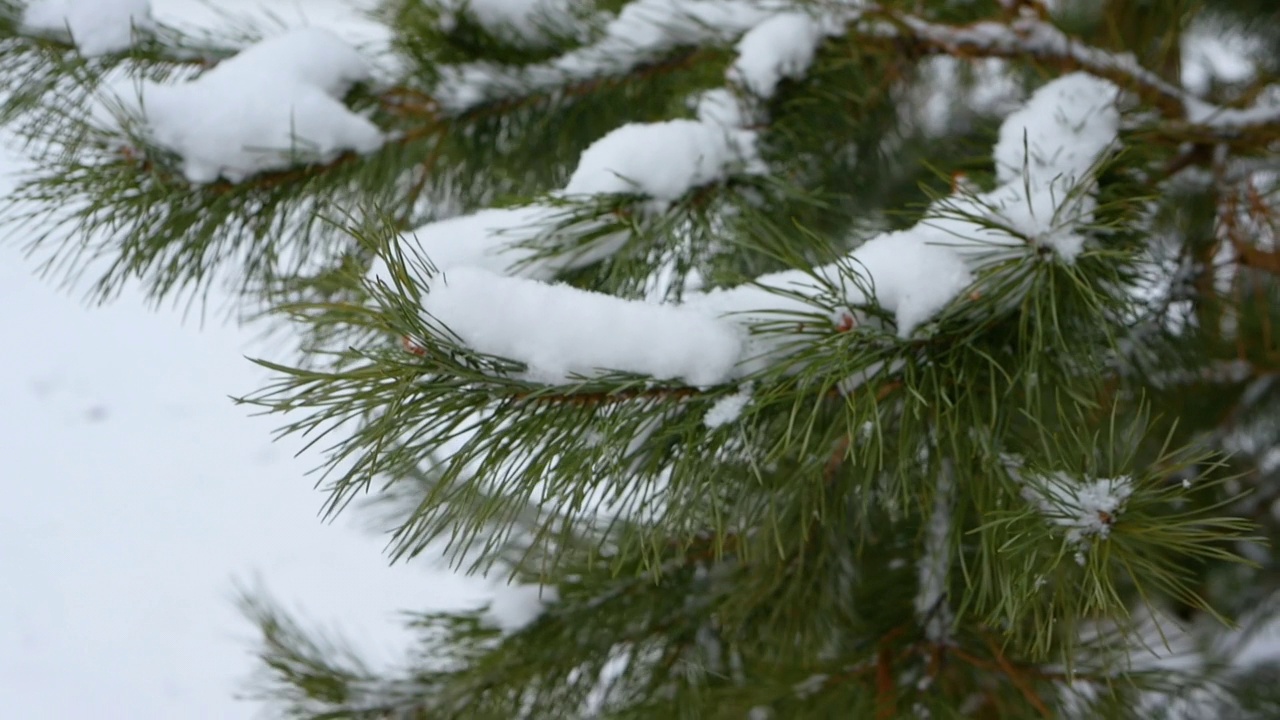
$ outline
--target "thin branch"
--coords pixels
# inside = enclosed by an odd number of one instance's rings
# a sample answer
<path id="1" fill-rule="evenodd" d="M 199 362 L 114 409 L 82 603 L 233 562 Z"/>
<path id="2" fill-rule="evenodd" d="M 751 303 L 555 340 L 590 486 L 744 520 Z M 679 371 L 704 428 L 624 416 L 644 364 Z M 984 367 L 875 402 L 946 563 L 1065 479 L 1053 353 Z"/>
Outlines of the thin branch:
<path id="1" fill-rule="evenodd" d="M 987 637 L 987 644 L 1001 670 L 1014 686 L 1022 693 L 1024 697 L 1043 717 L 1052 718 L 1053 714 L 1043 700 L 1036 692 L 1027 677 L 1010 663 L 993 639 Z"/>
<path id="2" fill-rule="evenodd" d="M 707 394 L 707 392 L 696 387 L 681 386 L 677 387 L 633 388 L 611 391 L 592 391 L 578 392 L 572 391 L 563 393 L 540 390 L 528 392 L 518 392 L 511 396 L 515 400 L 537 403 L 556 404 L 565 404 L 577 406 L 595 406 L 616 404 L 638 400 L 653 400 L 676 401 Z"/>
<path id="3" fill-rule="evenodd" d="M 944 54 L 960 58 L 978 58 L 1035 59 L 1062 72 L 1085 71 L 1133 92 L 1174 122 L 1158 128 L 1158 132 L 1173 139 L 1201 143 L 1264 144 L 1280 140 L 1280 113 L 1248 113 L 1234 108 L 1212 105 L 1191 95 L 1187 91 L 1168 82 L 1130 58 L 1089 45 L 1065 33 L 1035 13 L 1018 17 L 1006 22 L 983 21 L 967 25 L 946 25 L 881 9 L 865 14 L 870 18 L 879 17 L 893 27 L 895 39 L 904 44 L 907 51 L 919 55 Z M 1197 106 L 1197 115 L 1212 120 L 1208 122 L 1186 122 L 1188 106 Z M 865 34 L 875 38 L 877 29 L 873 28 Z"/>

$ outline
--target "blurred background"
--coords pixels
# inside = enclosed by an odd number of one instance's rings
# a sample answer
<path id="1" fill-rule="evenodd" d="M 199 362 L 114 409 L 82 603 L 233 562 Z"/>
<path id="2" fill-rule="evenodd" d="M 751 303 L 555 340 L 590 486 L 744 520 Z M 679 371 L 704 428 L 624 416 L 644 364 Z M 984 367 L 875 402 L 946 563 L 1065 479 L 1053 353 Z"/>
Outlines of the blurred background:
<path id="1" fill-rule="evenodd" d="M 140 293 L 127 293 L 102 308 L 84 303 L 85 287 L 59 285 L 61 277 L 37 278 L 37 264 L 23 256 L 21 236 L 0 236 L 0 587 L 0 717 L 12 720 L 82 718 L 232 720 L 259 715 L 257 704 L 238 700 L 252 665 L 254 628 L 236 609 L 237 586 L 261 588 L 292 610 L 388 663 L 404 648 L 396 611 L 474 606 L 486 600 L 492 584 L 417 565 L 391 567 L 381 554 L 383 541 L 362 528 L 358 513 L 326 525 L 317 514 L 324 499 L 307 472 L 321 460 L 318 452 L 295 457 L 300 443 L 271 441 L 280 418 L 253 417 L 229 398 L 259 389 L 268 377 L 244 356 L 280 356 L 279 348 L 260 339 L 261 328 L 236 328 L 214 312 L 204 318 L 181 307 L 151 308 Z M 210 26 L 245 17 L 269 25 L 323 25 L 353 40 L 376 41 L 379 30 L 358 18 L 359 2 L 336 0 L 219 0 L 213 5 L 184 0 L 151 0 L 157 19 Z M 12 138 L 0 136 L 0 196 L 12 188 L 23 168 Z M 227 306 L 216 294 L 208 307 Z"/>

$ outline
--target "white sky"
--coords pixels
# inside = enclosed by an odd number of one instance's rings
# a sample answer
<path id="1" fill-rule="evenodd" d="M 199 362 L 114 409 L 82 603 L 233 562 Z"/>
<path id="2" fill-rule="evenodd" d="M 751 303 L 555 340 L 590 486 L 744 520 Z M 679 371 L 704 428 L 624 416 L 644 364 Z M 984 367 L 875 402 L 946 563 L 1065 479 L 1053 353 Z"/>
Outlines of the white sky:
<path id="1" fill-rule="evenodd" d="M 252 666 L 253 627 L 235 611 L 235 583 L 261 580 L 272 595 L 310 620 L 357 640 L 377 658 L 393 659 L 408 637 L 399 630 L 397 611 L 475 605 L 488 595 L 485 585 L 419 566 L 386 566 L 380 540 L 357 528 L 356 517 L 327 526 L 315 515 L 324 499 L 305 472 L 319 463 L 319 455 L 292 457 L 298 443 L 270 441 L 280 418 L 254 418 L 227 398 L 259 389 L 267 375 L 243 358 L 268 352 L 251 342 L 252 330 L 185 321 L 176 311 L 148 311 L 142 295 L 132 291 L 102 308 L 82 304 L 84 286 L 68 291 L 34 277 L 35 266 L 14 246 L 22 239 L 0 235 L 0 336 L 8 338 L 0 358 L 0 490 L 0 715 L 9 720 L 102 718 L 220 720 L 255 717 L 262 708 L 233 699 Z M 306 0 L 307 16 L 325 26 L 338 16 L 329 0 Z M 191 0 L 153 0 L 158 16 L 192 16 Z M 0 148 L 0 195 L 9 191 L 17 168 L 13 153 Z M 285 19 L 298 18 L 298 2 L 281 2 Z"/>

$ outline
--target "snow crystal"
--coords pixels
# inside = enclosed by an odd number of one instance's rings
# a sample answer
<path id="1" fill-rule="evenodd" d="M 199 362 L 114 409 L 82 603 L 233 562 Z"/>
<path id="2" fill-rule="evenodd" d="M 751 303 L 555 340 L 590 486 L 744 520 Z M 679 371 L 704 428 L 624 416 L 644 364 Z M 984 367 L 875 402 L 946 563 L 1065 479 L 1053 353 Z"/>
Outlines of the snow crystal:
<path id="1" fill-rule="evenodd" d="M 367 119 L 351 112 L 339 100 L 354 82 L 370 79 L 371 68 L 356 50 L 328 31 L 309 28 L 294 30 L 251 46 L 188 83 L 173 85 L 145 82 L 131 112 L 143 118 L 155 143 L 182 156 L 184 174 L 191 182 L 206 183 L 223 177 L 236 183 L 257 172 L 287 167 L 301 161 L 327 161 L 346 149 L 364 153 L 378 149 L 385 139 L 381 131 Z"/>
<path id="2" fill-rule="evenodd" d="M 582 153 L 577 167 L 563 191 L 568 194 L 636 193 L 660 201 L 673 201 L 696 187 L 720 180 L 734 170 L 761 171 L 755 147 L 755 134 L 747 131 L 733 131 L 720 126 L 693 120 L 681 119 L 655 123 L 623 125 L 595 142 Z"/>
<path id="3" fill-rule="evenodd" d="M 504 632 L 516 632 L 527 626 L 539 617 L 547 605 L 555 602 L 558 598 L 555 588 L 550 586 L 517 584 L 507 586 L 499 591 L 485 610 L 484 619 Z"/>
<path id="4" fill-rule="evenodd" d="M 730 376 L 741 353 L 740 331 L 733 325 L 684 308 L 631 302 L 608 295 L 518 278 L 503 277 L 475 268 L 457 268 L 437 278 L 424 299 L 424 311 L 458 337 L 465 345 L 480 352 L 520 361 L 528 365 L 524 376 L 533 381 L 555 384 L 575 381 L 575 376 L 590 376 L 604 370 L 638 373 L 661 379 L 677 379 L 699 387 L 723 382 Z"/>
<path id="5" fill-rule="evenodd" d="M 752 398 L 752 387 L 750 383 L 746 383 L 736 393 L 722 397 L 713 404 L 704 417 L 704 424 L 711 430 L 736 421 Z"/>
<path id="6" fill-rule="evenodd" d="M 783 78 L 800 79 L 812 63 L 818 46 L 826 33 L 822 23 L 816 18 L 806 13 L 786 12 L 765 20 L 747 32 L 736 46 L 739 55 L 728 72 L 729 79 L 761 98 L 771 98 Z"/>
<path id="7" fill-rule="evenodd" d="M 1086 548 L 1091 538 L 1107 538 L 1117 517 L 1122 511 L 1133 490 L 1133 479 L 1127 476 L 1089 480 L 1077 479 L 1062 472 L 1031 478 L 1022 491 L 1023 497 L 1052 522 L 1066 529 L 1066 540 L 1082 549 Z"/>
<path id="8" fill-rule="evenodd" d="M 152 26 L 150 0 L 33 0 L 24 10 L 21 25 L 24 31 L 60 35 L 68 33 L 82 56 L 90 57 L 126 50 L 132 45 L 136 31 L 148 31 Z"/>

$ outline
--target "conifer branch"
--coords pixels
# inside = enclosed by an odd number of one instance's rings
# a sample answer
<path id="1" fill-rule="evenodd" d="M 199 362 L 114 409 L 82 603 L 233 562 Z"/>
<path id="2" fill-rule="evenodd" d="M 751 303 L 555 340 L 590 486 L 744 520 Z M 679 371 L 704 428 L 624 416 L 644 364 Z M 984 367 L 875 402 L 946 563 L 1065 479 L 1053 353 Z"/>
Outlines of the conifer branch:
<path id="1" fill-rule="evenodd" d="M 656 387 L 652 388 L 638 388 L 610 389 L 606 391 L 559 393 L 545 389 L 532 392 L 519 392 L 511 396 L 517 400 L 538 403 L 570 404 L 583 406 L 590 405 L 606 405 L 629 402 L 636 400 L 652 400 L 677 401 L 705 394 L 705 390 L 692 387 Z"/>
<path id="2" fill-rule="evenodd" d="M 1038 13 L 1029 16 L 1020 15 L 1003 22 L 983 21 L 968 25 L 945 25 L 888 10 L 867 10 L 865 18 L 882 19 L 894 28 L 893 38 L 915 56 L 944 54 L 963 59 L 985 58 L 1034 59 L 1061 73 L 1083 70 L 1133 92 L 1159 110 L 1171 123 L 1162 125 L 1159 131 L 1170 139 L 1201 143 L 1229 142 L 1258 146 L 1280 139 L 1280 111 L 1244 115 L 1232 108 L 1216 107 L 1192 96 L 1127 58 L 1088 44 L 1064 33 Z M 1197 106 L 1197 115 L 1218 120 L 1206 122 L 1186 121 L 1188 106 Z M 872 38 L 878 37 L 874 26 L 865 32 Z"/>
<path id="3" fill-rule="evenodd" d="M 419 617 L 421 643 L 405 672 L 378 672 L 259 605 L 268 692 L 298 717 L 492 717 L 825 716 L 1121 714 L 1171 698 L 1175 676 L 1126 662 L 1147 641 L 1144 607 L 1219 620 L 1254 602 L 1241 586 L 1275 584 L 1273 569 L 1242 563 L 1257 534 L 1246 518 L 1275 533 L 1270 490 L 1239 498 L 1275 478 L 1259 458 L 1274 444 L 1277 247 L 1269 160 L 1280 133 L 1264 87 L 1197 94 L 1130 58 L 1152 54 L 1084 27 L 1069 36 L 1039 0 L 938 4 L 797 3 L 781 8 L 734 0 L 631 0 L 530 43 L 486 14 L 498 3 L 389 2 L 404 77 L 394 86 L 323 92 L 335 114 L 373 125 L 374 150 L 274 159 L 208 182 L 142 118 L 117 132 L 95 127 L 79 104 L 109 66 L 165 73 L 146 41 L 130 52 L 81 62 L 70 45 L 1 36 L 31 62 L 59 62 L 12 107 L 39 112 L 25 137 L 47 143 L 46 164 L 15 198 L 30 223 L 66 222 L 50 263 L 108 262 L 101 293 L 140 276 L 161 296 L 229 267 L 289 299 L 280 312 L 308 329 L 306 360 L 261 363 L 277 380 L 239 401 L 285 417 L 283 430 L 320 449 L 328 517 L 370 490 L 397 507 L 384 523 L 394 560 L 444 551 L 471 571 L 500 570 L 545 592 L 520 622 L 495 626 L 484 609 Z M 171 77 L 206 69 L 191 57 Z M 959 81 L 972 70 L 981 94 Z"/>
<path id="4" fill-rule="evenodd" d="M 129 48 L 90 58 L 83 58 L 75 44 L 69 40 L 45 34 L 38 34 L 22 31 L 19 21 L 21 15 L 18 0 L 0 0 L 0 52 L 7 54 L 39 53 L 48 64 L 83 63 L 95 65 L 105 69 L 120 65 L 149 66 L 175 66 L 196 69 L 207 69 L 237 53 L 237 46 L 257 39 L 257 35 L 245 34 L 230 43 L 225 37 L 216 40 L 211 36 L 193 36 L 179 28 L 156 22 Z"/>

